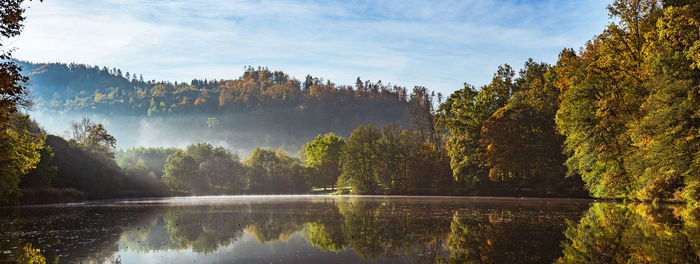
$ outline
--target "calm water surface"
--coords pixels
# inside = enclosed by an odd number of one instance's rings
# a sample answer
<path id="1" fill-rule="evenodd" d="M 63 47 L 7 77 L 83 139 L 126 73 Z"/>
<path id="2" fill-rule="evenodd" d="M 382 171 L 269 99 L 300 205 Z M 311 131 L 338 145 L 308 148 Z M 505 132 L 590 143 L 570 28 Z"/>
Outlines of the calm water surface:
<path id="1" fill-rule="evenodd" d="M 424 197 L 286 196 L 233 196 L 229 197 L 204 197 L 131 200 L 14 208 L 0 208 L 0 262 L 14 263 L 27 242 L 40 249 L 48 263 L 377 263 L 577 263 L 700 263 L 700 214 L 698 209 L 679 205 L 600 203 L 583 200 L 551 199 Z"/>

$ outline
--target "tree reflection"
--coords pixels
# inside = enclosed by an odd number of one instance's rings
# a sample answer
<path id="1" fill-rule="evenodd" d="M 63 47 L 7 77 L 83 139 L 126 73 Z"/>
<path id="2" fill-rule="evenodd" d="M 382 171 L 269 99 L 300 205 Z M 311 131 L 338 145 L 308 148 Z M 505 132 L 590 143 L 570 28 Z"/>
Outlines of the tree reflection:
<path id="1" fill-rule="evenodd" d="M 293 202 L 259 202 L 183 205 L 147 208 L 125 209 L 101 207 L 64 209 L 43 209 L 34 211 L 4 210 L 0 216 L 0 249 L 18 249 L 31 242 L 33 249 L 40 248 L 48 263 L 59 262 L 108 262 L 126 251 L 139 254 L 152 251 L 185 250 L 206 254 L 220 254 L 219 249 L 242 243 L 243 248 L 262 254 L 288 254 L 262 249 L 282 241 L 291 252 L 329 256 L 352 256 L 371 261 L 390 262 L 397 260 L 419 263 L 564 263 L 700 263 L 700 208 L 677 205 L 656 206 L 649 204 L 583 203 L 545 201 L 541 202 L 493 201 L 466 202 L 462 200 L 424 201 L 405 199 L 354 197 L 336 197 Z M 16 256 L 0 256 L 0 262 L 16 262 Z M 81 230 L 77 237 L 71 232 Z"/>
<path id="2" fill-rule="evenodd" d="M 33 247 L 31 243 L 26 243 L 23 247 L 16 249 L 15 256 L 18 264 L 46 264 L 46 258 L 41 254 L 41 250 Z"/>
<path id="3" fill-rule="evenodd" d="M 286 241 L 290 238 L 292 234 L 302 229 L 304 224 L 309 216 L 300 212 L 306 212 L 311 209 L 311 204 L 295 204 L 291 206 L 287 204 L 258 204 L 251 206 L 248 218 L 249 220 L 246 230 L 254 234 L 258 243 L 263 243 L 277 241 Z"/>
<path id="4" fill-rule="evenodd" d="M 222 247 L 227 246 L 239 240 L 245 232 L 252 233 L 260 244 L 273 241 L 284 241 L 294 233 L 301 230 L 304 222 L 303 215 L 293 215 L 288 212 L 294 208 L 304 210 L 297 207 L 285 209 L 283 205 L 246 205 L 228 206 L 219 205 L 215 206 L 173 207 L 156 219 L 150 225 L 124 232 L 121 236 L 120 245 L 125 248 L 143 252 L 170 249 L 189 249 L 198 253 L 211 253 Z"/>
<path id="5" fill-rule="evenodd" d="M 345 248 L 352 248 L 355 253 L 365 259 L 373 260 L 382 257 L 410 257 L 420 259 L 422 263 L 427 261 L 432 262 L 436 255 L 444 251 L 441 241 L 443 241 L 449 224 L 448 220 L 437 220 L 415 211 L 414 205 L 409 205 L 389 200 L 369 202 L 360 198 L 352 198 L 350 199 L 338 199 L 335 203 L 337 210 L 332 210 L 324 217 L 306 225 L 307 241 L 312 245 L 324 251 L 338 251 Z"/>
<path id="6" fill-rule="evenodd" d="M 544 208 L 540 205 L 523 208 L 518 204 L 511 204 L 506 208 L 495 210 L 488 204 L 473 205 L 453 204 L 406 203 L 405 201 L 388 199 L 338 198 L 319 202 L 291 204 L 250 204 L 235 207 L 217 206 L 175 207 L 165 213 L 160 224 L 156 224 L 148 230 L 133 230 L 124 234 L 121 240 L 132 240 L 121 244 L 153 250 L 170 249 L 191 249 L 196 252 L 211 253 L 221 247 L 236 243 L 246 233 L 251 233 L 260 244 L 278 241 L 286 242 L 294 234 L 302 235 L 308 244 L 324 252 L 338 252 L 348 249 L 365 260 L 391 259 L 411 259 L 418 263 L 484 263 L 549 262 L 560 256 L 559 245 L 565 225 L 553 225 L 552 218 L 558 223 L 564 223 L 564 215 L 559 215 L 560 208 Z M 569 211 L 584 210 L 574 206 Z M 165 238 L 160 244 L 152 241 Z M 135 239 L 142 243 L 133 243 Z"/>
<path id="7" fill-rule="evenodd" d="M 305 238 L 307 242 L 322 251 L 330 251 L 337 252 L 347 247 L 346 238 L 342 228 L 343 222 L 343 218 L 337 206 L 333 203 L 326 205 L 328 209 L 322 214 L 325 216 L 306 223 L 306 227 Z"/>
<path id="8" fill-rule="evenodd" d="M 479 223 L 471 221 L 468 219 L 463 217 L 459 212 L 455 212 L 451 225 L 449 234 L 447 240 L 447 248 L 451 251 L 448 257 L 439 257 L 437 263 L 447 263 L 451 264 L 464 263 L 480 263 L 481 261 L 479 250 L 480 239 L 478 231 L 482 229 Z"/>
<path id="9" fill-rule="evenodd" d="M 699 212 L 698 208 L 679 206 L 655 206 L 647 204 L 631 204 L 597 203 L 592 206 L 578 223 L 571 223 L 565 232 L 566 240 L 563 244 L 563 256 L 556 261 L 560 263 L 700 263 L 699 237 L 700 229 L 698 228 Z"/>

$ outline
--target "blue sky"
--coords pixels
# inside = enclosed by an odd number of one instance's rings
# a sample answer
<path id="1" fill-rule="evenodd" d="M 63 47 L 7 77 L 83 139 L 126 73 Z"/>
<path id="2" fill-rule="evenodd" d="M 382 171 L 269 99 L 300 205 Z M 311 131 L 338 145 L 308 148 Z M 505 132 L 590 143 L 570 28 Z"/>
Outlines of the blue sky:
<path id="1" fill-rule="evenodd" d="M 421 85 L 448 94 L 462 87 L 464 82 L 479 86 L 488 83 L 497 66 L 507 62 L 518 69 L 529 56 L 538 61 L 555 62 L 559 51 L 566 47 L 577 49 L 602 30 L 608 19 L 605 8 L 609 1 L 594 0 L 444 1 L 222 1 L 48 0 L 43 2 L 30 2 L 25 30 L 12 43 L 17 58 L 34 62 L 73 62 L 120 68 L 124 71 L 142 74 L 145 79 L 187 81 L 194 79 L 227 79 L 239 77 L 245 65 L 266 66 L 272 70 L 282 70 L 299 79 L 309 74 L 343 84 L 354 84 L 356 77 L 406 86 Z"/>

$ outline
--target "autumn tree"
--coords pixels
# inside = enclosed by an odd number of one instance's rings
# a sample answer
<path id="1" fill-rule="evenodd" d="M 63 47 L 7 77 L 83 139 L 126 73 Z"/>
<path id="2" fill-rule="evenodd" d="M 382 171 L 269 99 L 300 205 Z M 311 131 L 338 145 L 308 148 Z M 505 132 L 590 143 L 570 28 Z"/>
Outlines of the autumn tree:
<path id="1" fill-rule="evenodd" d="M 38 126 L 36 123 L 29 119 L 29 115 L 20 114 L 18 111 L 10 114 L 10 118 L 0 131 L 0 203 L 6 203 L 19 196 L 20 192 L 18 187 L 22 177 L 37 165 L 41 159 L 41 151 L 43 147 L 46 135 Z"/>
<path id="2" fill-rule="evenodd" d="M 489 179 L 506 188 L 522 188 L 535 189 L 538 194 L 542 195 L 563 194 L 568 195 L 580 193 L 581 188 L 575 184 L 580 181 L 574 176 L 568 178 L 564 177 L 566 169 L 564 165 L 566 158 L 562 153 L 563 137 L 556 132 L 554 118 L 558 106 L 559 92 L 553 84 L 556 76 L 554 68 L 544 63 L 535 63 L 531 58 L 525 64 L 518 77 L 514 80 L 516 91 L 506 106 L 499 109 L 484 122 L 481 132 L 480 145 L 482 149 L 480 159 L 489 169 Z"/>
<path id="3" fill-rule="evenodd" d="M 84 147 L 93 152 L 103 156 L 109 159 L 114 159 L 114 149 L 116 145 L 116 139 L 108 133 L 102 124 L 93 121 L 86 117 L 78 121 L 72 121 L 70 124 L 70 131 L 72 135 L 72 140 L 76 143 Z"/>
<path id="4" fill-rule="evenodd" d="M 25 9 L 21 6 L 24 0 L 11 0 L 3 1 L 0 5 L 0 77 L 0 129 L 4 127 L 11 117 L 10 115 L 19 108 L 30 106 L 26 84 L 28 78 L 20 73 L 22 69 L 12 61 L 12 50 L 4 43 L 7 39 L 18 36 L 24 27 L 23 23 L 25 19 L 24 14 Z"/>
<path id="5" fill-rule="evenodd" d="M 446 141 L 446 147 L 455 180 L 461 183 L 468 189 L 473 191 L 479 184 L 487 180 L 488 170 L 484 163 L 478 159 L 481 152 L 479 144 L 483 122 L 487 119 L 501 106 L 495 88 L 482 87 L 481 91 L 477 91 L 473 86 L 465 84 L 463 89 L 453 92 L 439 108 L 437 115 L 438 120 L 437 126 L 448 131 L 449 135 Z M 495 76 L 494 83 L 501 84 L 510 77 L 508 71 L 503 72 L 508 72 L 506 76 Z"/>
<path id="6" fill-rule="evenodd" d="M 616 19 L 604 32 L 586 45 L 579 54 L 568 52 L 561 55 L 557 86 L 561 91 L 562 101 L 556 117 L 558 129 L 566 138 L 567 166 L 571 174 L 580 174 L 592 195 L 598 197 L 624 197 L 645 200 L 657 198 L 670 199 L 697 200 L 700 180 L 697 176 L 699 164 L 698 117 L 698 68 L 700 41 L 698 35 L 697 5 L 691 2 L 666 1 L 663 9 L 657 0 L 616 0 L 608 8 L 611 17 Z"/>
<path id="7" fill-rule="evenodd" d="M 649 94 L 640 107 L 641 117 L 639 121 L 630 125 L 630 134 L 634 148 L 626 165 L 630 173 L 636 177 L 632 186 L 633 190 L 632 197 L 644 200 L 659 198 L 693 201 L 700 199 L 700 26 L 697 12 L 700 4 L 688 0 L 685 6 L 667 6 L 656 23 L 656 28 L 646 35 L 649 47 L 645 57 L 646 68 L 653 76 L 644 85 Z"/>
<path id="8" fill-rule="evenodd" d="M 38 126 L 26 115 L 18 113 L 19 109 L 26 108 L 30 106 L 26 85 L 28 78 L 19 72 L 23 69 L 12 61 L 12 51 L 5 41 L 19 35 L 23 28 L 24 14 L 25 10 L 22 6 L 23 0 L 3 1 L 0 5 L 0 203 L 5 203 L 19 194 L 18 186 L 21 176 L 36 166 L 40 159 L 40 152 L 46 135 L 38 131 Z"/>

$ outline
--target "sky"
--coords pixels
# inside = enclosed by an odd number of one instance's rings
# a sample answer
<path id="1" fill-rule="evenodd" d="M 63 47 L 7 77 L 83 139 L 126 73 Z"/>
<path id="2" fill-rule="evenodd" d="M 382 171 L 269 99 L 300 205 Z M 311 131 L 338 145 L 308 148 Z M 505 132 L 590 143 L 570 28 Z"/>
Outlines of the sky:
<path id="1" fill-rule="evenodd" d="M 72 62 L 119 68 L 126 72 L 142 74 L 144 79 L 188 82 L 193 79 L 230 79 L 239 77 L 246 66 L 261 66 L 283 71 L 302 81 L 307 74 L 341 84 L 354 84 L 357 77 L 410 87 L 421 85 L 446 94 L 463 87 L 463 82 L 478 86 L 489 82 L 498 65 L 508 63 L 517 69 L 529 58 L 554 64 L 562 48 L 578 48 L 601 32 L 609 20 L 605 8 L 610 1 L 594 0 L 508 0 L 500 1 L 478 0 L 448 1 L 298 1 L 100 0 L 47 0 L 29 2 L 25 28 L 21 35 L 10 42 L 16 58 L 33 62 Z"/>

